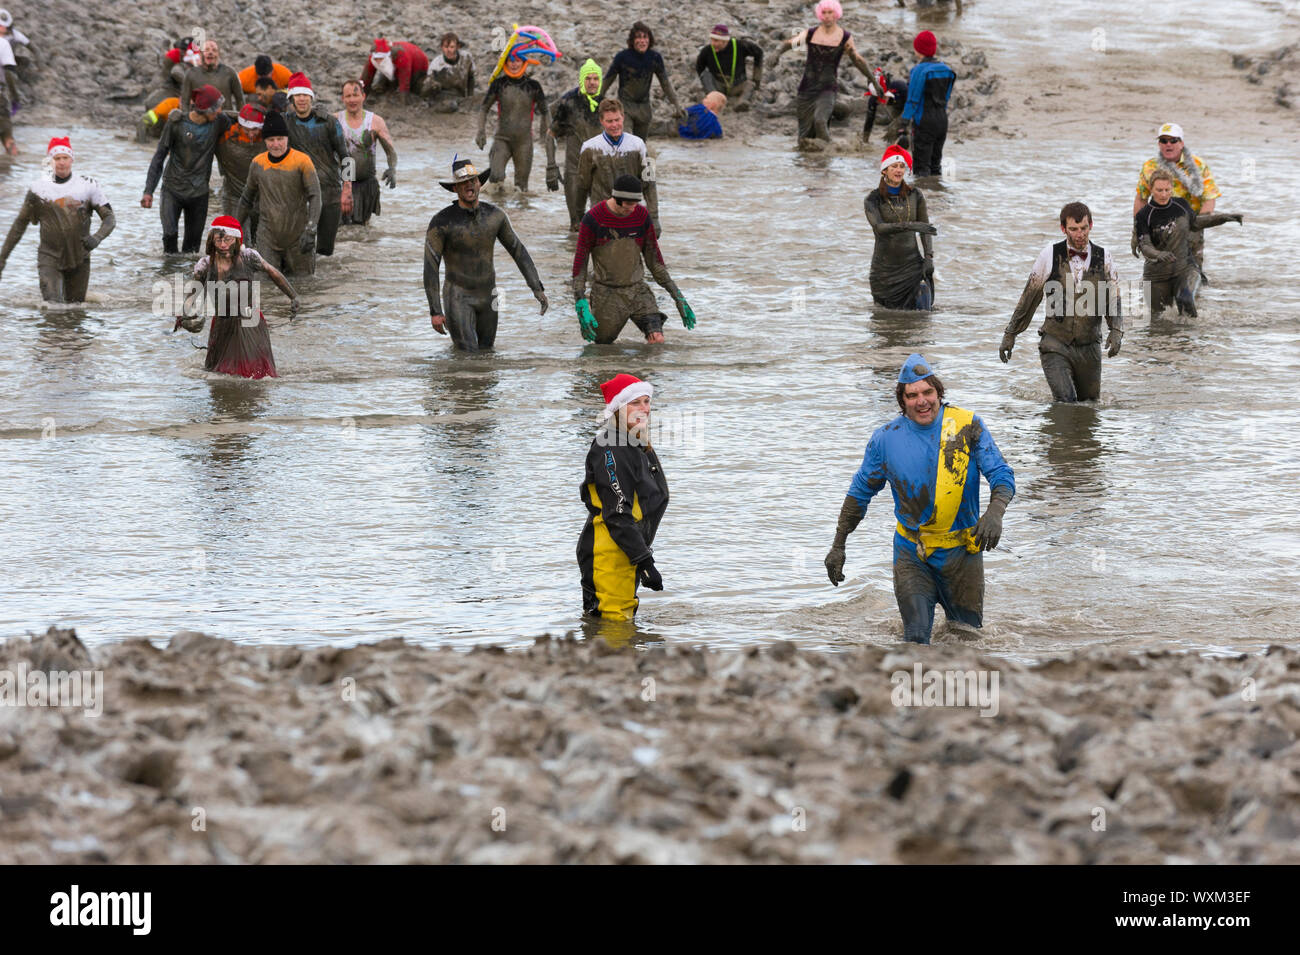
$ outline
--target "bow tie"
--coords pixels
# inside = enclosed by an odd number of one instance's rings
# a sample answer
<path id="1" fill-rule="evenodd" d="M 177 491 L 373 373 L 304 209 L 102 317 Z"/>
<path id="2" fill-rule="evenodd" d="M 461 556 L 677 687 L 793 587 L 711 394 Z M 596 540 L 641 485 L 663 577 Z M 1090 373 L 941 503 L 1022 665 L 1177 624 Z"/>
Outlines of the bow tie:
<path id="1" fill-rule="evenodd" d="M 1081 251 L 1070 248 L 1069 251 L 1069 256 L 1072 258 L 1077 257 L 1081 259 L 1086 259 L 1088 254 L 1088 250 Z"/>

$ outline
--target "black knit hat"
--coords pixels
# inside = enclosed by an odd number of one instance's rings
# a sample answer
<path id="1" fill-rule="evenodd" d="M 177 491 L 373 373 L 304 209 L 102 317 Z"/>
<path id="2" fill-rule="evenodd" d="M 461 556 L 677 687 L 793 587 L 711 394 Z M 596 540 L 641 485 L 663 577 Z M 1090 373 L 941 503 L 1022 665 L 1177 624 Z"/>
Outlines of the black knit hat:
<path id="1" fill-rule="evenodd" d="M 635 175 L 625 173 L 618 176 L 613 183 L 612 194 L 614 198 L 641 202 L 643 196 L 641 180 Z"/>
<path id="2" fill-rule="evenodd" d="M 288 130 L 287 123 L 283 115 L 279 112 L 271 111 L 266 115 L 262 130 L 262 136 L 264 140 L 272 137 L 281 136 L 288 136 Z"/>

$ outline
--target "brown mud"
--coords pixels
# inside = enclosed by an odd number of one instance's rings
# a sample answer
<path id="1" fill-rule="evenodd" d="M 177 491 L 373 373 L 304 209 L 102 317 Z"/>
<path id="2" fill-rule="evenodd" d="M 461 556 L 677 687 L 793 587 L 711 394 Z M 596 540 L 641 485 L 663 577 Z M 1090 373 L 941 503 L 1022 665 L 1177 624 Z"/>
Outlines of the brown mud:
<path id="1" fill-rule="evenodd" d="M 0 863 L 808 862 L 1300 863 L 1300 651 L 1275 646 L 1262 655 L 1220 658 L 1098 648 L 1027 667 L 957 645 L 804 653 L 787 644 L 721 654 L 679 646 L 613 650 L 602 641 L 541 640 L 526 650 L 435 651 L 395 640 L 344 649 L 244 646 L 194 633 L 178 633 L 164 649 L 139 638 L 88 653 L 69 630 L 0 644 L 0 670 L 99 668 L 104 672 L 103 714 L 92 718 L 79 709 L 0 706 Z M 919 664 L 926 670 L 971 671 L 999 681 L 990 707 L 895 706 L 897 690 Z"/>

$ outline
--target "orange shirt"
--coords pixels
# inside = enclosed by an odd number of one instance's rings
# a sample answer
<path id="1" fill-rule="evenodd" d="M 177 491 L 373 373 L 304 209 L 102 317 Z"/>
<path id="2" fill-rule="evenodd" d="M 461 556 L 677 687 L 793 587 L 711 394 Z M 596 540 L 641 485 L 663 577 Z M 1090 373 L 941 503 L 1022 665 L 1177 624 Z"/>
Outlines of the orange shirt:
<path id="1" fill-rule="evenodd" d="M 292 72 L 289 68 L 278 62 L 273 62 L 271 77 L 277 88 L 281 90 L 287 88 Z M 255 92 L 255 84 L 257 76 L 254 64 L 249 66 L 238 72 L 238 74 L 243 90 L 247 95 Z"/>

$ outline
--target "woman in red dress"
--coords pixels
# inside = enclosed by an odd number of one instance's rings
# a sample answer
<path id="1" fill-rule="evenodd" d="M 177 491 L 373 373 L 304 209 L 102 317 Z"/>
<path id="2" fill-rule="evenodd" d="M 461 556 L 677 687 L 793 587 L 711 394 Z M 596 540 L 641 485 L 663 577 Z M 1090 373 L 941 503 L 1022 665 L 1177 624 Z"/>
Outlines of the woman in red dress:
<path id="1" fill-rule="evenodd" d="M 253 319 L 255 306 L 260 300 L 260 272 L 270 278 L 290 300 L 290 318 L 298 313 L 299 299 L 283 274 L 263 259 L 255 250 L 243 247 L 242 229 L 238 220 L 230 216 L 218 216 L 213 222 L 207 238 L 206 253 L 194 266 L 193 278 L 204 286 L 204 300 L 212 304 L 214 310 L 204 370 L 254 379 L 277 376 L 266 320 L 259 309 Z M 196 332 L 202 327 L 201 317 L 197 323 L 177 321 Z"/>

